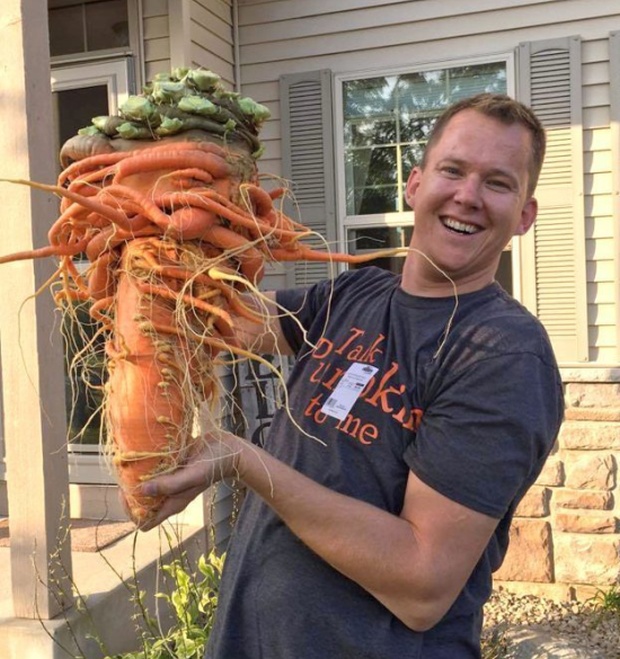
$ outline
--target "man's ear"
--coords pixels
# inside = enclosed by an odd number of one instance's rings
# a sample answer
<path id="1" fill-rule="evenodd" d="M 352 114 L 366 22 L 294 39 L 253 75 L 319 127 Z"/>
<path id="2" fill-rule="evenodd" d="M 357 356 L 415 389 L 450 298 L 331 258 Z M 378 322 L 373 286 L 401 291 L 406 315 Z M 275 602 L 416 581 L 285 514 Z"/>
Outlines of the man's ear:
<path id="1" fill-rule="evenodd" d="M 411 172 L 407 181 L 405 189 L 405 199 L 410 208 L 414 210 L 415 195 L 420 183 L 420 179 L 421 171 L 419 167 L 415 167 Z"/>
<path id="2" fill-rule="evenodd" d="M 513 235 L 524 235 L 533 225 L 536 219 L 538 209 L 538 205 L 537 201 L 534 197 L 530 197 L 526 202 L 521 213 L 521 219 Z"/>

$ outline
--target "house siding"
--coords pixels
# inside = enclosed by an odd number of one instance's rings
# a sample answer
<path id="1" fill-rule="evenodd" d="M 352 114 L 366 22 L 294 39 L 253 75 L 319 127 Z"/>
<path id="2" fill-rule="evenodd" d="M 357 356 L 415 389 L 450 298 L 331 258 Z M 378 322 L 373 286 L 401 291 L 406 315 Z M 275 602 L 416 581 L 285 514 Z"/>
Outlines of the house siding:
<path id="1" fill-rule="evenodd" d="M 171 63 L 170 56 L 170 38 L 168 4 L 168 0 L 143 0 L 142 9 L 142 18 L 144 65 L 145 76 L 146 80 L 151 80 L 156 73 L 170 70 Z"/>
<path id="2" fill-rule="evenodd" d="M 239 0 L 239 39 L 242 91 L 270 107 L 273 116 L 261 133 L 267 149 L 261 163 L 262 170 L 282 175 L 282 148 L 280 128 L 278 79 L 280 75 L 327 68 L 341 74 L 377 72 L 386 69 L 446 61 L 448 52 L 451 59 L 503 54 L 514 50 L 520 42 L 579 35 L 582 40 L 582 73 L 584 164 L 584 193 L 588 306 L 588 363 L 609 365 L 617 363 L 619 349 L 616 324 L 618 314 L 615 281 L 618 247 L 614 231 L 610 111 L 609 32 L 620 27 L 620 8 L 611 0 L 594 3 L 583 0 L 512 0 L 499 5 L 493 0 L 478 0 L 469 3 L 439 2 L 424 0 L 401 2 L 331 2 L 316 0 L 281 0 L 273 1 Z"/>
<path id="3" fill-rule="evenodd" d="M 201 67 L 212 70 L 218 73 L 229 88 L 235 88 L 235 63 L 233 39 L 233 23 L 232 6 L 230 0 L 193 0 L 190 4 L 190 37 L 191 41 L 190 52 L 192 66 Z"/>
<path id="4" fill-rule="evenodd" d="M 584 182 L 587 272 L 592 273 L 592 278 L 588 277 L 588 317 L 590 356 L 593 362 L 610 364 L 617 360 L 618 351 L 616 323 L 617 305 L 614 281 L 614 263 L 618 257 L 614 234 L 613 201 L 613 167 L 611 147 L 612 143 L 610 123 L 610 70 L 608 33 L 601 38 L 584 42 L 582 49 L 584 153 L 585 175 Z M 620 25 L 620 19 L 616 18 L 616 25 Z"/>

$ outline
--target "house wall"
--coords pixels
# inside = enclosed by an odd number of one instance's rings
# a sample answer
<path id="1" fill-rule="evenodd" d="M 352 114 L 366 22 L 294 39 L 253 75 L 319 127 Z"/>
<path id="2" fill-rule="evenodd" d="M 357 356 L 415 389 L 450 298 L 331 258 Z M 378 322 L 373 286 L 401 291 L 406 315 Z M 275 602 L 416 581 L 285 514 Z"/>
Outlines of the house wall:
<path id="1" fill-rule="evenodd" d="M 147 79 L 160 72 L 166 72 L 175 67 L 198 67 L 212 70 L 220 75 L 228 88 L 234 88 L 236 81 L 234 39 L 233 8 L 230 0 L 144 0 L 144 44 Z"/>
<path id="2" fill-rule="evenodd" d="M 190 4 L 190 35 L 191 41 L 190 54 L 192 66 L 206 68 L 218 73 L 230 88 L 235 88 L 235 56 L 233 42 L 233 14 L 230 0 L 192 0 Z"/>
<path id="3" fill-rule="evenodd" d="M 614 202 L 613 177 L 614 164 L 617 169 L 620 165 L 612 160 L 612 144 L 610 114 L 610 76 L 609 43 L 606 33 L 584 42 L 582 50 L 584 155 L 585 178 L 584 182 L 586 225 L 586 263 L 588 283 L 588 320 L 590 355 L 591 361 L 606 364 L 617 363 L 619 354 L 617 321 L 618 315 L 617 301 L 618 295 L 615 262 L 618 258 L 618 246 L 614 239 L 614 223 L 618 220 L 613 211 Z M 620 29 L 620 10 L 609 25 L 610 29 Z M 620 62 L 615 63 L 615 75 L 620 75 Z"/>
<path id="4" fill-rule="evenodd" d="M 578 35 L 581 39 L 581 58 L 586 277 L 587 283 L 588 360 L 581 364 L 561 364 L 566 389 L 567 417 L 549 465 L 518 512 L 507 562 L 498 577 L 515 590 L 537 590 L 559 598 L 618 582 L 620 578 L 620 486 L 617 479 L 620 460 L 620 380 L 619 299 L 620 245 L 618 241 L 620 161 L 618 107 L 612 108 L 614 77 L 620 77 L 620 58 L 617 47 L 610 61 L 610 32 L 620 30 L 620 8 L 615 0 L 507 0 L 500 4 L 494 0 L 450 1 L 342 0 L 336 4 L 327 0 L 239 0 L 239 45 L 242 92 L 271 108 L 272 117 L 261 133 L 267 150 L 259 163 L 262 171 L 282 176 L 284 136 L 281 124 L 279 79 L 281 75 L 328 69 L 337 74 L 378 72 L 382 70 L 514 51 L 520 43 Z"/>
<path id="5" fill-rule="evenodd" d="M 145 80 L 151 80 L 154 75 L 160 72 L 169 71 L 171 66 L 170 55 L 170 30 L 168 8 L 169 0 L 142 0 L 143 45 Z M 170 0 L 171 4 L 176 0 Z"/>
<path id="6" fill-rule="evenodd" d="M 591 3 L 586 0 L 511 0 L 500 4 L 487 0 L 465 3 L 424 0 L 401 2 L 376 1 L 338 3 L 338 10 L 328 1 L 283 0 L 273 1 L 239 0 L 239 38 L 243 93 L 269 106 L 273 115 L 262 132 L 267 151 L 261 161 L 261 169 L 281 176 L 282 148 L 280 126 L 278 77 L 283 74 L 327 68 L 338 74 L 441 62 L 450 59 L 502 53 L 515 49 L 520 42 L 577 35 L 582 37 L 582 56 L 586 234 L 589 346 L 589 363 L 611 365 L 618 363 L 619 353 L 617 322 L 618 312 L 614 260 L 618 247 L 614 233 L 610 127 L 609 56 L 608 36 L 611 31 L 620 28 L 620 8 L 611 0 Z"/>

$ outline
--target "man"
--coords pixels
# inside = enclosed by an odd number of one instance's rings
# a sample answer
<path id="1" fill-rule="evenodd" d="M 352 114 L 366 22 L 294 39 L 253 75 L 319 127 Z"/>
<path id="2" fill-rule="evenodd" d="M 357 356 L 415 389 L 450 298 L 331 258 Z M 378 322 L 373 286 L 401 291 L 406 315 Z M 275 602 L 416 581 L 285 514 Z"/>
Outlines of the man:
<path id="1" fill-rule="evenodd" d="M 466 659 L 479 657 L 482 608 L 491 591 L 491 573 L 499 567 L 507 549 L 509 525 L 516 506 L 539 473 L 555 439 L 563 415 L 562 384 L 548 339 L 542 325 L 493 281 L 502 251 L 512 236 L 523 234 L 533 225 L 538 207 L 533 195 L 545 150 L 544 132 L 531 111 L 507 97 L 484 94 L 451 106 L 437 122 L 421 165 L 411 172 L 405 195 L 415 214 L 415 228 L 401 277 L 372 267 L 353 271 L 304 291 L 280 291 L 269 327 L 257 329 L 239 321 L 239 339 L 256 351 L 289 353 L 298 356 L 288 385 L 288 406 L 277 414 L 264 450 L 221 430 L 210 432 L 203 452 L 181 470 L 146 483 L 145 493 L 169 496 L 150 528 L 183 507 L 202 490 L 223 477 L 237 476 L 249 489 L 227 557 L 216 622 L 206 656 L 221 659 L 404 659 Z"/>

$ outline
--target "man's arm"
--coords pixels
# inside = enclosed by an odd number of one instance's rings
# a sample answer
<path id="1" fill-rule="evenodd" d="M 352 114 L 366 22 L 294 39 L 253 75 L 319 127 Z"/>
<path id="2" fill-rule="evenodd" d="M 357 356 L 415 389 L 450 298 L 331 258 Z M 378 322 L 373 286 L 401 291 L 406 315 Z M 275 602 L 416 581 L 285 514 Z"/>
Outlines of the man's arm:
<path id="1" fill-rule="evenodd" d="M 214 431 L 204 453 L 175 473 L 157 478 L 143 486 L 146 495 L 162 494 L 168 496 L 162 508 L 145 530 L 158 524 L 170 515 L 183 509 L 193 497 L 220 478 L 234 475 L 261 496 L 304 543 L 334 568 L 366 589 L 408 627 L 422 632 L 438 623 L 457 597 L 477 563 L 495 528 L 497 520 L 469 509 L 439 494 L 410 473 L 402 513 L 399 517 L 364 502 L 337 493 L 313 481 L 242 439 L 222 431 Z"/>

